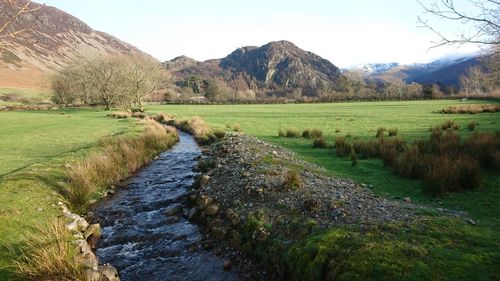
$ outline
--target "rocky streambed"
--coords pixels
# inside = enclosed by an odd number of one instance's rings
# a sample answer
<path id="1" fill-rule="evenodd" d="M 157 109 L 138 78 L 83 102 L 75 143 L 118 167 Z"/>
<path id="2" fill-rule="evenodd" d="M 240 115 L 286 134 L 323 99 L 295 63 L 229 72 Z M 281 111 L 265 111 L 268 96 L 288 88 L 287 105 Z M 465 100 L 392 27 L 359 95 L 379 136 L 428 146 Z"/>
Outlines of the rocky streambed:
<path id="1" fill-rule="evenodd" d="M 179 143 L 168 151 L 163 153 L 153 162 L 127 181 L 112 198 L 100 204 L 94 211 L 93 218 L 102 226 L 102 236 L 97 245 L 96 253 L 102 263 L 110 263 L 118 269 L 122 281 L 143 280 L 254 280 L 255 274 L 248 274 L 249 271 L 258 272 L 251 263 L 239 257 L 235 260 L 234 253 L 212 243 L 207 234 L 196 225 L 188 220 L 189 213 L 186 204 L 194 179 L 198 174 L 194 169 L 201 154 L 201 150 L 190 135 L 180 132 Z"/>

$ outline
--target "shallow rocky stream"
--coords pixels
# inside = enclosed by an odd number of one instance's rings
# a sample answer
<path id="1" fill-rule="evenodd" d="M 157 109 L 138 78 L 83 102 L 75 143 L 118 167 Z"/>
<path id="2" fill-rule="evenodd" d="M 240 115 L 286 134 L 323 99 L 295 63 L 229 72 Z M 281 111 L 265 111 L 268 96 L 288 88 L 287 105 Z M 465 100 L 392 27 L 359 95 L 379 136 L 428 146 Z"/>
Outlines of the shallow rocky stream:
<path id="1" fill-rule="evenodd" d="M 125 281 L 142 280 L 240 280 L 237 273 L 233 271 L 224 271 L 223 266 L 224 260 L 210 252 L 199 247 L 203 235 L 197 225 L 191 223 L 182 214 L 187 195 L 196 175 L 194 168 L 197 163 L 196 158 L 201 154 L 201 150 L 190 135 L 180 132 L 179 141 L 172 149 L 161 154 L 159 158 L 143 169 L 127 181 L 122 189 L 109 200 L 102 203 L 95 209 L 94 216 L 100 223 L 102 227 L 102 236 L 96 251 L 101 263 L 110 263 L 119 269 L 121 279 Z"/>

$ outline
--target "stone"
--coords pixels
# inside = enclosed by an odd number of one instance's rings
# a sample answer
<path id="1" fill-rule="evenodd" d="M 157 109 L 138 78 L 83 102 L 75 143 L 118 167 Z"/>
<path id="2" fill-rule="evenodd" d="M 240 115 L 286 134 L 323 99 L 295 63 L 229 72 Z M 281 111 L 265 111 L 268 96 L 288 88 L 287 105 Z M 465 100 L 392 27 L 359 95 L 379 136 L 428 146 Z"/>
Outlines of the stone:
<path id="1" fill-rule="evenodd" d="M 404 202 L 411 203 L 412 202 L 410 197 L 405 197 L 404 200 Z"/>
<path id="2" fill-rule="evenodd" d="M 240 233 L 236 230 L 233 229 L 228 232 L 228 240 L 230 244 L 234 247 L 238 248 L 240 246 L 241 242 Z"/>
<path id="3" fill-rule="evenodd" d="M 172 216 L 178 213 L 182 208 L 182 206 L 178 205 L 173 205 L 175 206 L 171 206 L 167 208 L 164 212 L 164 214 L 168 216 Z"/>
<path id="4" fill-rule="evenodd" d="M 213 205 L 208 206 L 205 210 L 206 214 L 209 216 L 215 216 L 218 212 L 219 208 L 218 205 L 213 204 Z"/>
<path id="5" fill-rule="evenodd" d="M 189 221 L 194 220 L 198 211 L 199 210 L 195 207 L 194 207 L 190 209 L 189 209 L 187 213 L 187 217 Z"/>
<path id="6" fill-rule="evenodd" d="M 233 263 L 229 260 L 225 260 L 223 264 L 223 268 L 226 272 L 227 271 L 231 270 L 232 264 Z"/>
<path id="7" fill-rule="evenodd" d="M 39 207 L 38 207 L 35 209 L 39 212 L 43 212 L 45 210 L 43 208 Z"/>
<path id="8" fill-rule="evenodd" d="M 99 270 L 101 277 L 100 281 L 120 281 L 120 278 L 117 270 L 114 266 L 107 264 L 109 265 L 105 265 L 99 266 Z"/>
<path id="9" fill-rule="evenodd" d="M 330 215 L 332 218 L 336 218 L 339 217 L 342 213 L 340 208 L 335 208 L 337 209 L 333 209 L 330 213 Z"/>
<path id="10" fill-rule="evenodd" d="M 91 200 L 89 200 L 88 203 L 89 205 L 93 205 L 97 203 L 97 200 L 93 199 Z"/>
<path id="11" fill-rule="evenodd" d="M 99 264 L 97 256 L 92 252 L 91 252 L 84 255 L 81 255 L 77 257 L 77 261 L 81 264 L 83 268 L 87 269 L 98 270 L 98 264 Z"/>
<path id="12" fill-rule="evenodd" d="M 200 209 L 204 209 L 213 203 L 213 199 L 207 196 L 203 195 L 199 197 L 198 200 L 197 204 Z"/>
<path id="13" fill-rule="evenodd" d="M 277 156 L 278 156 L 278 152 L 276 151 L 272 151 L 272 155 Z"/>
<path id="14" fill-rule="evenodd" d="M 101 279 L 101 273 L 97 270 L 89 269 L 84 270 L 84 271 L 86 278 L 87 281 L 100 281 Z"/>
<path id="15" fill-rule="evenodd" d="M 228 220 L 229 221 L 231 225 L 235 226 L 239 224 L 240 220 L 240 218 L 237 212 L 236 212 L 232 209 L 230 208 L 226 210 L 225 215 Z"/>
<path id="16" fill-rule="evenodd" d="M 311 212 L 315 212 L 315 211 L 319 210 L 320 206 L 320 201 L 314 198 L 309 198 L 304 201 L 304 207 L 307 211 Z"/>
<path id="17" fill-rule="evenodd" d="M 466 221 L 470 223 L 470 224 L 475 226 L 476 224 L 476 222 L 474 220 L 470 219 L 469 219 Z"/>
<path id="18" fill-rule="evenodd" d="M 96 236 L 98 239 L 101 235 L 101 228 L 99 224 L 92 224 L 86 229 L 83 235 L 85 239 L 87 239 L 91 236 Z"/>
<path id="19" fill-rule="evenodd" d="M 200 180 L 200 182 L 202 185 L 206 185 L 210 179 L 210 176 L 208 175 L 203 175 Z"/>
<path id="20" fill-rule="evenodd" d="M 225 237 L 227 233 L 226 229 L 225 229 L 221 227 L 212 227 L 210 230 L 210 231 L 215 238 L 221 240 L 223 240 Z"/>

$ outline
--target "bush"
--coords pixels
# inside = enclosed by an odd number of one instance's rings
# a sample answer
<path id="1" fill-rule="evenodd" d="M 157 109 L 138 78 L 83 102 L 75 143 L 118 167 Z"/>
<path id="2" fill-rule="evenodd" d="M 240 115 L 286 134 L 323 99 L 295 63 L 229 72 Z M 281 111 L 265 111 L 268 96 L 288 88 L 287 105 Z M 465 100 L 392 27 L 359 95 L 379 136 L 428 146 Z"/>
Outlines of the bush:
<path id="1" fill-rule="evenodd" d="M 347 142 L 345 138 L 341 137 L 337 137 L 335 140 L 335 150 L 338 157 L 344 157 L 349 155 L 351 150 L 352 146 L 349 142 Z"/>
<path id="2" fill-rule="evenodd" d="M 278 129 L 278 137 L 286 137 L 286 132 L 285 131 L 280 129 L 279 131 Z"/>
<path id="3" fill-rule="evenodd" d="M 469 131 L 474 131 L 476 126 L 477 126 L 477 121 L 472 121 L 468 123 L 467 127 Z"/>
<path id="4" fill-rule="evenodd" d="M 390 137 L 393 136 L 397 136 L 398 132 L 398 128 L 393 128 L 389 129 L 388 133 Z"/>
<path id="5" fill-rule="evenodd" d="M 455 106 L 451 106 L 442 110 L 441 112 L 443 113 L 450 114 L 473 114 L 485 112 L 500 112 L 500 105 L 498 104 L 485 104 L 483 105 L 471 105 Z"/>
<path id="6" fill-rule="evenodd" d="M 15 262 L 15 273 L 20 280 L 87 280 L 84 270 L 80 264 L 75 261 L 77 254 L 76 246 L 72 242 L 75 238 L 65 229 L 65 222 L 61 219 L 56 219 L 46 225 L 35 225 L 33 234 L 28 235 L 25 243 L 21 245 L 19 250 L 21 253 Z"/>
<path id="7" fill-rule="evenodd" d="M 371 140 L 369 141 L 355 141 L 352 145 L 354 149 L 361 158 L 366 159 L 376 158 L 380 156 L 379 151 L 379 143 L 376 141 Z"/>
<path id="8" fill-rule="evenodd" d="M 463 150 L 470 156 L 478 160 L 482 168 L 493 168 L 495 165 L 495 152 L 500 151 L 500 138 L 498 135 L 494 135 L 490 133 L 478 133 L 476 132 L 464 142 Z"/>
<path id="9" fill-rule="evenodd" d="M 294 129 L 287 129 L 286 132 L 286 137 L 289 138 L 298 138 L 302 135 L 301 134 L 298 130 Z"/>
<path id="10" fill-rule="evenodd" d="M 286 189 L 291 190 L 296 190 L 301 188 L 302 186 L 302 180 L 298 171 L 294 170 L 288 170 L 285 176 L 285 179 L 283 185 Z"/>
<path id="11" fill-rule="evenodd" d="M 322 137 L 314 139 L 313 144 L 313 148 L 326 148 L 327 146 L 327 144 L 324 138 L 325 137 Z"/>
<path id="12" fill-rule="evenodd" d="M 381 127 L 377 129 L 376 138 L 379 138 L 384 136 L 384 131 L 385 133 L 386 129 L 387 128 Z"/>

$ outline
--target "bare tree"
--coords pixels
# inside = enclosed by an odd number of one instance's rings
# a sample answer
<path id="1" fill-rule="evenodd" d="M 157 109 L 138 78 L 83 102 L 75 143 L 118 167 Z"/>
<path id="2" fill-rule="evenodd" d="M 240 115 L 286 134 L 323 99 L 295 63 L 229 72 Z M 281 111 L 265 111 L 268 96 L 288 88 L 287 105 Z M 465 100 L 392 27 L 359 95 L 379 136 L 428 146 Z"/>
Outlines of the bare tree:
<path id="1" fill-rule="evenodd" d="M 471 29 L 465 30 L 455 35 L 446 34 L 434 24 L 430 22 L 427 17 L 418 17 L 419 24 L 433 32 L 439 37 L 439 41 L 434 42 L 434 47 L 446 45 L 464 44 L 468 43 L 479 44 L 496 45 L 500 44 L 500 0 L 463 0 L 459 1 L 449 0 L 434 0 L 429 4 L 422 3 L 422 0 L 416 0 L 423 8 L 426 14 L 438 19 L 455 22 Z"/>
<path id="2" fill-rule="evenodd" d="M 469 94 L 474 94 L 478 96 L 488 90 L 488 79 L 487 75 L 483 72 L 481 68 L 477 66 L 469 68 L 465 74 L 460 77 L 461 86 L 465 93 L 465 98 L 469 97 Z"/>
<path id="3" fill-rule="evenodd" d="M 19 34 L 27 30 L 26 29 L 16 30 L 9 30 L 9 26 L 18 18 L 22 15 L 33 12 L 41 8 L 39 7 L 33 8 L 31 4 L 32 0 L 28 0 L 23 3 L 22 1 L 10 0 L 6 0 L 7 4 L 12 6 L 15 10 L 14 14 L 9 17 L 4 18 L 5 22 L 0 21 L 0 39 L 9 37 L 14 38 Z M 0 47 L 4 46 L 1 40 L 0 43 Z"/>

